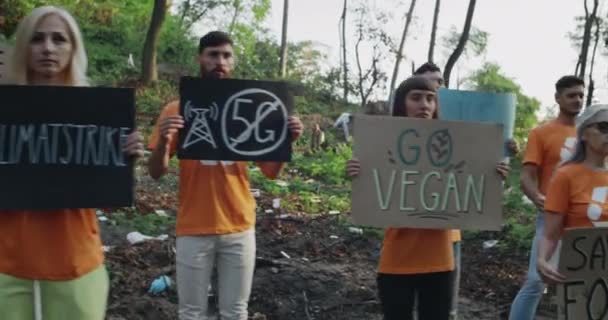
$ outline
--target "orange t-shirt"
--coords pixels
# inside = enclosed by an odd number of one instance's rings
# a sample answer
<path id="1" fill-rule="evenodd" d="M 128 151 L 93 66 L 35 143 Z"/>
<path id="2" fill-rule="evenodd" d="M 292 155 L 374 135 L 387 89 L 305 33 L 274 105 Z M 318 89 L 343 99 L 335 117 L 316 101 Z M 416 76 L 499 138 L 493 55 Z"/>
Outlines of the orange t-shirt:
<path id="1" fill-rule="evenodd" d="M 576 140 L 576 130 L 574 126 L 565 125 L 555 120 L 535 128 L 530 132 L 523 160 L 523 164 L 533 164 L 538 166 L 539 171 L 539 191 L 545 196 L 552 175 L 556 167 L 564 160 L 568 160 L 574 151 Z"/>
<path id="2" fill-rule="evenodd" d="M 601 222 L 608 221 L 608 171 L 598 171 L 580 163 L 569 164 L 559 168 L 555 173 L 549 187 L 545 202 L 545 211 L 551 213 L 565 215 L 564 228 L 585 227 L 592 227 Z"/>
<path id="3" fill-rule="evenodd" d="M 379 263 L 379 273 L 392 274 L 412 274 L 442 272 L 454 270 L 454 265 L 452 239 L 452 230 L 428 229 L 396 228 L 388 228 L 385 233 L 384 240 Z"/>
<path id="4" fill-rule="evenodd" d="M 61 281 L 72 280 L 98 268 L 103 262 L 103 255 L 96 215 L 94 209 L 63 209 L 50 211 L 0 211 L 0 273 L 7 274 L 15 277 L 28 279 Z"/>
<path id="5" fill-rule="evenodd" d="M 255 224 L 255 210 L 256 204 L 250 190 L 247 162 L 215 161 L 179 160 L 179 207 L 177 219 L 176 232 L 177 236 L 213 234 L 224 234 L 240 232 L 252 228 Z M 149 148 L 154 150 L 159 138 L 159 126 L 160 120 L 166 117 L 179 114 L 179 102 L 175 101 L 167 105 L 162 112 L 150 139 Z M 170 152 L 173 156 L 177 150 L 177 133 L 173 138 Z"/>

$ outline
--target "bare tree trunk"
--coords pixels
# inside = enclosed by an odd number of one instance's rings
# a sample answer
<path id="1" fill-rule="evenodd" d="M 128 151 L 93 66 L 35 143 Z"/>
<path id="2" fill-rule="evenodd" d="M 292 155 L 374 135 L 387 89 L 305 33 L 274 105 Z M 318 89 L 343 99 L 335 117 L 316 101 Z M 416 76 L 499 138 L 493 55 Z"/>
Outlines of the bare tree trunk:
<path id="1" fill-rule="evenodd" d="M 342 52 L 343 76 L 343 99 L 345 103 L 348 103 L 348 95 L 349 91 L 348 78 L 348 65 L 347 61 L 346 38 L 346 24 L 347 4 L 347 0 L 344 0 L 343 12 L 341 18 L 342 28 L 341 32 Z"/>
<path id="2" fill-rule="evenodd" d="M 287 56 L 287 39 L 288 17 L 288 10 L 289 0 L 284 0 L 283 20 L 282 25 L 281 47 L 280 48 L 280 66 L 279 75 L 282 79 L 286 74 Z"/>
<path id="3" fill-rule="evenodd" d="M 240 15 L 241 7 L 241 0 L 234 0 L 233 4 L 234 8 L 234 12 L 233 15 L 228 31 L 229 34 L 232 34 L 238 18 L 239 13 Z"/>
<path id="4" fill-rule="evenodd" d="M 191 0 L 185 0 L 183 4 L 182 5 L 182 10 L 180 16 L 180 25 L 183 26 L 185 18 L 185 17 L 190 9 L 191 5 Z"/>
<path id="5" fill-rule="evenodd" d="M 586 72 L 586 68 L 589 48 L 591 40 L 591 32 L 593 25 L 594 21 L 597 17 L 597 11 L 599 4 L 599 0 L 594 0 L 594 6 L 590 15 L 587 5 L 587 0 L 584 0 L 585 18 L 585 23 L 583 36 L 583 40 L 581 48 L 581 52 L 579 58 L 580 64 L 580 68 L 577 75 L 582 79 L 584 79 Z"/>
<path id="6" fill-rule="evenodd" d="M 171 0 L 155 0 L 152 15 L 143 50 L 142 57 L 142 82 L 147 85 L 158 79 L 157 66 L 157 55 L 156 51 L 161 29 L 167 10 L 171 3 Z"/>
<path id="7" fill-rule="evenodd" d="M 404 27 L 400 43 L 396 56 L 396 60 L 390 84 L 389 91 L 389 96 L 387 100 L 390 101 L 392 96 L 397 79 L 400 65 L 401 61 L 403 57 L 403 50 L 409 27 L 412 20 L 412 15 L 416 4 L 416 0 L 412 0 L 406 17 L 406 21 Z"/>
<path id="8" fill-rule="evenodd" d="M 361 64 L 359 48 L 360 44 L 361 43 L 363 39 L 363 35 L 361 29 L 359 32 L 359 37 L 355 45 L 355 54 L 358 71 L 358 89 L 361 99 L 361 105 L 362 109 L 365 106 L 366 100 L 364 96 L 364 90 L 363 85 L 364 77 Z"/>
<path id="9" fill-rule="evenodd" d="M 431 37 L 429 45 L 428 57 L 427 58 L 428 62 L 433 62 L 434 60 L 434 51 L 436 39 L 436 33 L 438 21 L 438 18 L 440 10 L 440 0 L 436 0 L 434 12 L 433 22 L 432 24 Z"/>
<path id="10" fill-rule="evenodd" d="M 464 27 L 458 43 L 453 53 L 449 56 L 448 60 L 444 69 L 444 79 L 446 87 L 449 87 L 449 84 L 451 72 L 456 63 L 463 51 L 468 40 L 475 8 L 476 4 L 476 0 L 470 0 L 465 21 Z"/>
<path id="11" fill-rule="evenodd" d="M 595 38 L 594 45 L 592 53 L 590 66 L 587 97 L 586 106 L 590 106 L 592 104 L 594 91 L 594 85 L 593 74 L 595 61 L 597 50 L 598 43 L 600 39 L 600 20 L 596 17 L 594 22 L 596 27 L 595 34 Z"/>

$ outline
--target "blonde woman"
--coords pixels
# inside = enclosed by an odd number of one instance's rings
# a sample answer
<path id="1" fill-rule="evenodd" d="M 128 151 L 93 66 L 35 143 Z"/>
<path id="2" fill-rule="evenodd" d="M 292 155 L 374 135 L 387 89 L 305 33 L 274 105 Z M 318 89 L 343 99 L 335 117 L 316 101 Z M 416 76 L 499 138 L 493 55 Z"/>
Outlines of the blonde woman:
<path id="1" fill-rule="evenodd" d="M 558 169 L 553 176 L 548 189 L 544 205 L 544 232 L 539 244 L 539 251 L 537 263 L 538 272 L 543 280 L 548 283 L 564 282 L 565 278 L 550 262 L 558 247 L 558 243 L 564 230 L 568 228 L 607 226 L 608 220 L 608 210 L 603 203 L 606 197 L 605 191 L 608 186 L 608 167 L 605 160 L 608 156 L 608 105 L 594 105 L 586 109 L 576 120 L 576 126 L 577 138 L 575 151 L 571 159 Z"/>
<path id="2" fill-rule="evenodd" d="M 104 317 L 109 287 L 108 275 L 104 266 L 99 230 L 94 209 L 61 209 L 43 212 L 23 210 L 0 211 L 0 311 L 2 319 L 42 319 L 46 320 L 71 319 L 102 320 Z M 87 86 L 86 72 L 87 58 L 78 25 L 69 13 L 57 7 L 46 6 L 35 9 L 21 21 L 16 33 L 16 43 L 9 61 L 9 83 L 30 85 Z M 135 132 L 129 135 L 124 152 L 130 156 L 139 157 L 144 152 L 139 133 Z"/>

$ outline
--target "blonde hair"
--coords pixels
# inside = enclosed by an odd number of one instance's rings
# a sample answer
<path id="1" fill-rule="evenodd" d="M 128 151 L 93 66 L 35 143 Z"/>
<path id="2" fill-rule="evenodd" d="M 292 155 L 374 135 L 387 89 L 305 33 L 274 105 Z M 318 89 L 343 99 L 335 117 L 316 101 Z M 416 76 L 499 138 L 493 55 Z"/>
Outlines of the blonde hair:
<path id="1" fill-rule="evenodd" d="M 43 6 L 35 9 L 20 22 L 16 32 L 16 42 L 9 60 L 8 82 L 16 84 L 25 85 L 29 84 L 28 73 L 29 46 L 36 27 L 42 19 L 50 15 L 55 15 L 60 18 L 66 23 L 73 49 L 72 58 L 67 67 L 65 85 L 78 86 L 88 86 L 89 84 L 86 74 L 87 64 L 87 58 L 80 30 L 77 23 L 71 14 L 61 8 L 53 6 Z"/>
<path id="2" fill-rule="evenodd" d="M 575 121 L 576 125 L 577 138 L 575 150 L 571 158 L 564 162 L 563 165 L 574 163 L 579 163 L 584 161 L 586 157 L 586 143 L 582 139 L 583 134 L 584 130 L 588 128 L 592 123 L 592 119 L 601 112 L 605 112 L 608 111 L 608 105 L 604 104 L 596 104 L 586 108 L 583 113 L 578 116 Z"/>

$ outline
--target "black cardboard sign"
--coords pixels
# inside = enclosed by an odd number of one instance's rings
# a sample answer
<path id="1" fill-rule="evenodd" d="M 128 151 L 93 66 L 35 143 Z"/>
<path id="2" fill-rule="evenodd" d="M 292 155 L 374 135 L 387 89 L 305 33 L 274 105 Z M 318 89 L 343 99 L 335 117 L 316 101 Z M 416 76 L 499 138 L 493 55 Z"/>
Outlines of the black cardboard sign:
<path id="1" fill-rule="evenodd" d="M 291 140 L 287 122 L 293 107 L 293 97 L 287 83 L 277 82 L 231 79 L 207 79 L 183 77 L 180 84 L 180 113 L 186 121 L 184 129 L 180 131 L 178 157 L 182 159 L 212 160 L 259 161 L 278 161 L 285 162 L 291 160 Z"/>
<path id="2" fill-rule="evenodd" d="M 0 95 L 3 101 L 0 110 L 0 182 L 0 209 L 30 209 L 89 208 L 130 206 L 133 202 L 133 175 L 132 160 L 122 152 L 127 135 L 134 129 L 134 89 L 70 87 L 16 86 L 0 86 Z"/>

